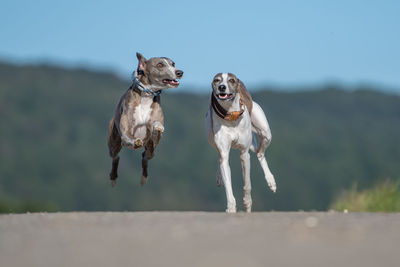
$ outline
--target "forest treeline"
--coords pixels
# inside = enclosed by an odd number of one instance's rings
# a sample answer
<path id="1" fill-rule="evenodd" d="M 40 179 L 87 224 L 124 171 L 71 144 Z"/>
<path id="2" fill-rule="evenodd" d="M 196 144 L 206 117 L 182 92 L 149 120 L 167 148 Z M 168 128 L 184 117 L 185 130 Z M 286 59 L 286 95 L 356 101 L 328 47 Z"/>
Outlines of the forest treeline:
<path id="1" fill-rule="evenodd" d="M 0 71 L 0 212 L 79 210 L 223 210 L 225 206 L 225 189 L 216 187 L 215 176 L 217 165 L 217 153 L 208 144 L 204 127 L 204 120 L 209 101 L 209 94 L 192 93 L 189 85 L 177 93 L 172 89 L 162 94 L 161 100 L 165 115 L 165 133 L 157 149 L 155 158 L 150 161 L 149 180 L 145 187 L 140 186 L 140 153 L 125 150 L 121 153 L 120 172 L 116 187 L 112 188 L 108 176 L 111 165 L 106 146 L 107 124 L 120 97 L 130 84 L 113 74 L 48 66 L 17 66 L 2 62 Z M 277 91 L 272 88 L 249 88 L 255 101 L 261 105 L 267 115 L 272 131 L 272 143 L 265 154 L 276 179 L 278 188 L 275 194 L 269 191 L 257 160 L 252 154 L 251 174 L 253 189 L 253 210 L 323 210 L 329 208 L 333 200 L 340 192 L 357 184 L 360 189 L 367 188 L 379 181 L 389 178 L 396 180 L 400 177 L 400 96 L 361 88 L 351 91 L 334 86 L 325 86 L 317 90 L 286 92 Z M 232 152 L 230 158 L 234 191 L 238 204 L 242 206 L 242 179 L 238 152 Z"/>

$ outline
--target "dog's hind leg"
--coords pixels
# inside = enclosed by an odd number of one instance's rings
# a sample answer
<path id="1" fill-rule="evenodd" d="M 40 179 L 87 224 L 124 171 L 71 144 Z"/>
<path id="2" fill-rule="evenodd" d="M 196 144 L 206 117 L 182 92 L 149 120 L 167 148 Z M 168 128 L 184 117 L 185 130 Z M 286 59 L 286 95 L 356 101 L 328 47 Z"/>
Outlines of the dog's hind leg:
<path id="1" fill-rule="evenodd" d="M 253 101 L 253 109 L 251 115 L 251 121 L 253 130 L 256 134 L 256 135 L 264 137 L 262 138 L 267 141 L 267 145 L 265 148 L 268 146 L 272 139 L 272 136 L 268 121 L 263 110 L 262 109 L 257 103 Z"/>
<path id="2" fill-rule="evenodd" d="M 223 185 L 223 181 L 221 173 L 220 167 L 219 165 L 216 173 L 216 182 L 218 187 L 221 187 Z"/>
<path id="3" fill-rule="evenodd" d="M 268 145 L 266 140 L 262 140 L 263 137 L 259 137 L 259 145 L 258 150 L 256 154 L 264 173 L 265 177 L 265 178 L 270 189 L 274 192 L 276 192 L 277 188 L 276 183 L 274 177 L 269 168 L 267 162 L 265 158 L 265 150 Z"/>
<path id="4" fill-rule="evenodd" d="M 112 168 L 109 177 L 110 177 L 112 186 L 115 186 L 118 175 L 119 156 L 118 155 L 120 151 L 122 148 L 121 139 L 117 129 L 114 123 L 114 117 L 110 122 L 108 128 L 108 144 L 109 154 L 112 159 Z"/>
<path id="5" fill-rule="evenodd" d="M 142 175 L 141 180 L 140 182 L 142 186 L 147 183 L 148 173 L 148 161 L 153 158 L 154 154 L 154 147 L 153 142 L 154 141 L 150 140 L 146 143 L 145 147 L 145 151 L 142 154 Z"/>
<path id="6" fill-rule="evenodd" d="M 148 159 L 149 161 L 148 154 L 148 150 L 146 149 L 142 154 L 142 175 L 140 183 L 142 186 L 146 184 L 147 183 L 148 171 Z"/>
<path id="7" fill-rule="evenodd" d="M 251 211 L 252 205 L 251 190 L 250 169 L 250 155 L 248 151 L 248 150 L 244 151 L 241 151 L 240 157 L 242 169 L 242 173 L 244 182 L 244 188 L 243 186 L 244 194 L 243 200 L 244 202 L 244 206 L 246 210 L 246 212 L 250 213 Z"/>
<path id="8" fill-rule="evenodd" d="M 272 139 L 272 137 L 269 125 L 265 115 L 261 107 L 257 103 L 253 101 L 253 110 L 251 115 L 252 127 L 254 132 L 258 139 L 258 145 L 254 149 L 258 159 L 262 168 L 268 185 L 270 189 L 275 193 L 277 188 L 276 183 L 274 177 L 269 168 L 267 162 L 265 158 L 265 151 L 269 145 Z M 252 145 L 254 146 L 255 141 Z"/>

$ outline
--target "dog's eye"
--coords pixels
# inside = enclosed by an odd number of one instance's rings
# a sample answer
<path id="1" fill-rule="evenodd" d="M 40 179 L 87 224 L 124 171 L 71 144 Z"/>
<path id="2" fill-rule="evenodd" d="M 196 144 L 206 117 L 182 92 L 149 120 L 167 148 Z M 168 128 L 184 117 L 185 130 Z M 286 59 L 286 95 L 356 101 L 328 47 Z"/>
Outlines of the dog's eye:
<path id="1" fill-rule="evenodd" d="M 172 63 L 172 67 L 175 67 L 175 63 L 173 61 Z"/>
<path id="2" fill-rule="evenodd" d="M 235 83 L 235 80 L 234 79 L 230 79 L 229 82 L 234 83 Z"/>
<path id="3" fill-rule="evenodd" d="M 157 67 L 160 68 L 164 67 L 164 64 L 160 62 L 160 63 L 157 64 Z"/>
<path id="4" fill-rule="evenodd" d="M 221 81 L 218 79 L 214 79 L 214 81 L 212 82 L 217 83 Z"/>

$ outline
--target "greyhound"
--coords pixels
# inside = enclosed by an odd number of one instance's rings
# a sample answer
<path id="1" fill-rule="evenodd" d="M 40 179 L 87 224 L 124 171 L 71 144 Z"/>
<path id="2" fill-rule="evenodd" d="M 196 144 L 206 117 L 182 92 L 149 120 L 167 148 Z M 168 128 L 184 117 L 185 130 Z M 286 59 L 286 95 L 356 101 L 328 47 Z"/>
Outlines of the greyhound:
<path id="1" fill-rule="evenodd" d="M 251 192 L 250 169 L 250 158 L 249 149 L 255 152 L 264 172 L 265 178 L 270 189 L 276 193 L 276 183 L 274 177 L 269 169 L 267 162 L 264 155 L 266 149 L 270 143 L 272 136 L 268 122 L 262 109 L 256 102 L 252 101 L 251 96 L 244 85 L 234 74 L 228 73 L 217 73 L 213 79 L 210 106 L 206 116 L 206 124 L 209 143 L 216 148 L 219 154 L 219 167 L 217 170 L 217 186 L 224 184 L 227 198 L 227 207 L 226 212 L 231 213 L 236 213 L 236 202 L 232 192 L 231 177 L 231 173 L 229 163 L 229 154 L 231 147 L 240 150 L 240 155 L 244 185 L 244 206 L 247 212 L 251 212 L 252 203 Z M 256 138 L 258 138 L 258 145 Z"/>
<path id="2" fill-rule="evenodd" d="M 134 73 L 133 83 L 121 98 L 117 106 L 114 116 L 109 123 L 108 130 L 108 142 L 109 154 L 112 159 L 112 168 L 110 173 L 110 177 L 112 186 L 116 183 L 119 160 L 118 154 L 124 146 L 134 150 L 144 148 L 142 155 L 142 169 L 141 186 L 147 182 L 148 172 L 148 162 L 154 155 L 155 149 L 159 142 L 164 131 L 164 118 L 160 102 L 160 95 L 163 90 L 169 88 L 175 88 L 179 86 L 179 80 L 183 75 L 183 71 L 175 68 L 175 64 L 171 59 L 164 57 L 154 57 L 147 60 L 143 55 L 137 52 L 138 66 Z"/>

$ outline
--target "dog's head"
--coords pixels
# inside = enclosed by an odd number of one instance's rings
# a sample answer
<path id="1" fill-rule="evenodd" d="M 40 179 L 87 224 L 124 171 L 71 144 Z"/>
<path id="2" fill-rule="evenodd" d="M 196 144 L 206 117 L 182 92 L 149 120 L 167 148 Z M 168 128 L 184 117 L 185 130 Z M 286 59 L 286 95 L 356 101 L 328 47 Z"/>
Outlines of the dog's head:
<path id="1" fill-rule="evenodd" d="M 137 74 L 139 79 L 142 83 L 148 87 L 153 90 L 160 90 L 170 88 L 175 88 L 179 86 L 179 80 L 183 75 L 183 71 L 176 68 L 174 63 L 171 59 L 164 57 L 154 57 L 147 60 L 141 53 L 137 53 L 138 63 Z"/>
<path id="2" fill-rule="evenodd" d="M 230 73 L 219 73 L 214 76 L 214 78 L 212 84 L 213 92 L 216 97 L 219 101 L 230 101 L 234 100 L 239 91 L 239 80 L 234 74 Z"/>

